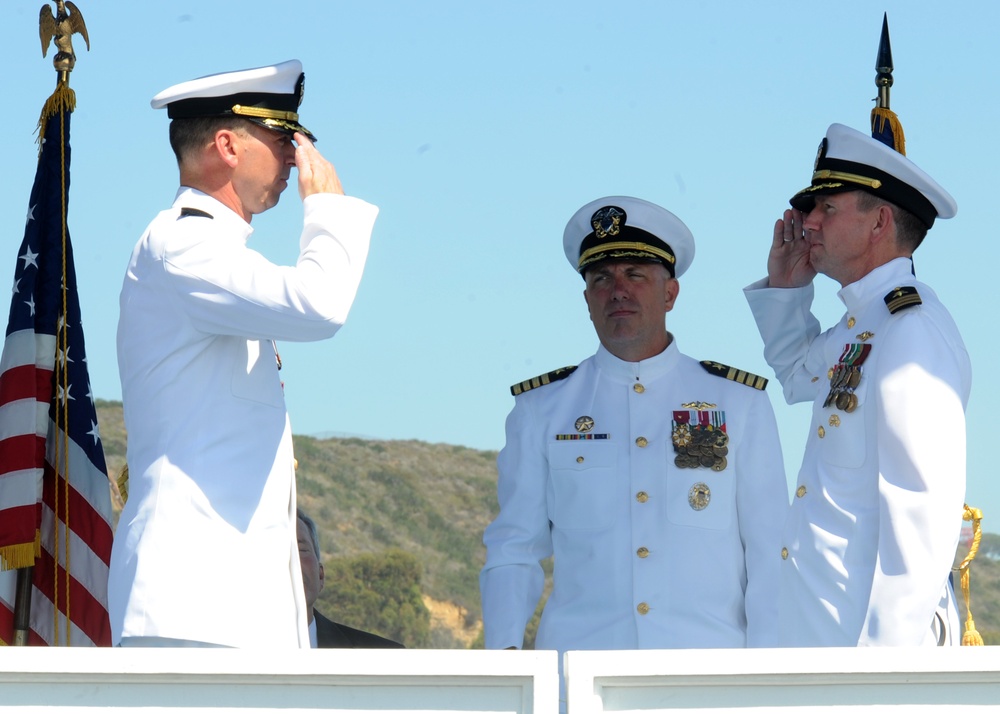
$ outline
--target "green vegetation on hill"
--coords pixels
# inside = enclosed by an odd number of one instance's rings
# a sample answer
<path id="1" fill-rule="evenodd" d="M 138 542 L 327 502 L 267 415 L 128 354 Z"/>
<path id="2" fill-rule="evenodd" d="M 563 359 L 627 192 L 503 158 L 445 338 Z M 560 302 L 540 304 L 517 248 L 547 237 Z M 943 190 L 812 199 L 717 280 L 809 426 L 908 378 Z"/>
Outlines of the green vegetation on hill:
<path id="1" fill-rule="evenodd" d="M 299 464 L 297 475 L 299 505 L 318 523 L 327 583 L 318 607 L 331 619 L 397 640 L 409 647 L 466 647 L 466 640 L 433 624 L 421 597 L 455 606 L 464 621 L 451 625 L 457 630 L 474 629 L 481 618 L 477 576 L 485 558 L 481 533 L 496 513 L 496 452 L 414 441 L 382 441 L 347 438 L 319 439 L 296 435 L 295 451 Z M 978 630 L 988 644 L 1000 644 L 1000 535 L 986 533 L 972 568 L 972 610 Z M 125 463 L 125 436 L 120 403 L 98 400 L 99 422 L 110 474 L 115 478 Z M 984 514 L 987 527 L 1000 523 L 1000 514 Z M 533 643 L 537 614 L 526 636 L 527 647 Z M 964 605 L 959 592 L 959 605 L 964 619 Z M 967 554 L 960 548 L 956 562 Z M 471 646 L 483 646 L 481 637 Z"/>

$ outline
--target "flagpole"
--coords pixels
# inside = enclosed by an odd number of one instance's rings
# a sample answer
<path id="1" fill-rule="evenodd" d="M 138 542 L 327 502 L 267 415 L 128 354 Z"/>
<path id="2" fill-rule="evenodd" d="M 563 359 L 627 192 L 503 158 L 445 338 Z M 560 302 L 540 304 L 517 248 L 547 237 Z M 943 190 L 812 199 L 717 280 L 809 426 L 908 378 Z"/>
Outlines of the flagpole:
<path id="1" fill-rule="evenodd" d="M 28 639 L 30 608 L 30 603 L 34 566 L 17 569 L 16 590 L 14 617 L 14 635 L 13 646 L 28 646 Z"/>
<path id="2" fill-rule="evenodd" d="M 39 144 L 44 135 L 46 122 L 56 114 L 62 115 L 73 110 L 75 103 L 75 98 L 69 86 L 69 76 L 75 65 L 76 57 L 72 45 L 72 34 L 81 34 L 89 51 L 89 38 L 82 14 L 73 2 L 56 0 L 56 12 L 53 13 L 47 2 L 42 8 L 39 19 L 39 28 L 43 59 L 47 54 L 49 44 L 54 43 L 58 51 L 52 59 L 57 75 L 56 89 L 43 108 L 39 123 Z M 29 637 L 32 587 L 34 576 L 34 565 L 17 568 L 13 624 L 14 628 L 13 646 L 27 646 Z"/>

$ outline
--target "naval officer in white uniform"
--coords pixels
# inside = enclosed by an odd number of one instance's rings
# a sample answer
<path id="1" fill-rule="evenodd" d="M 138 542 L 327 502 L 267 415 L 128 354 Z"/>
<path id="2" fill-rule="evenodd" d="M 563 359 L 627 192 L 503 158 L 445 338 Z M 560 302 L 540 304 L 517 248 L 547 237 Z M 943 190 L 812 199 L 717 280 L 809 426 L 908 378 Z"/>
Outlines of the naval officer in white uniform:
<path id="1" fill-rule="evenodd" d="M 565 256 L 585 280 L 584 296 L 601 346 L 576 368 L 564 368 L 514 386 L 515 405 L 506 422 L 506 444 L 498 457 L 500 513 L 484 532 L 487 556 L 480 580 L 487 648 L 519 648 L 544 586 L 540 561 L 554 554 L 553 588 L 544 609 L 534 647 L 556 650 L 767 646 L 773 643 L 780 525 L 788 505 L 781 451 L 764 379 L 711 361 L 700 362 L 683 354 L 664 322 L 679 296 L 679 279 L 694 258 L 694 241 L 687 227 L 669 211 L 640 199 L 613 195 L 584 205 L 570 220 L 564 235 Z"/>
<path id="2" fill-rule="evenodd" d="M 782 384 L 787 402 L 813 401 L 810 434 L 780 552 L 781 574 L 780 643 L 787 646 L 823 646 L 959 644 L 961 637 L 949 576 L 961 528 L 966 472 L 965 410 L 971 387 L 971 362 L 955 323 L 930 287 L 915 279 L 912 255 L 936 219 L 955 216 L 956 202 L 942 187 L 907 158 L 869 136 L 834 123 L 821 144 L 811 185 L 796 194 L 775 227 L 768 260 L 768 277 L 744 290 L 765 344 L 765 357 Z M 847 310 L 838 323 L 824 332 L 810 310 L 817 272 L 840 282 L 839 296 Z"/>
<path id="3" fill-rule="evenodd" d="M 117 529 L 110 568 L 109 605 L 114 643 L 124 645 L 253 647 L 271 649 L 310 647 L 296 534 L 296 506 L 291 432 L 284 402 L 275 341 L 310 341 L 330 338 L 345 321 L 362 276 L 377 207 L 344 194 L 334 167 L 319 154 L 297 116 L 304 78 L 299 61 L 210 76 L 173 86 L 153 98 L 153 108 L 166 107 L 171 118 L 170 141 L 178 159 L 181 185 L 172 206 L 156 216 L 134 249 L 121 290 L 117 348 L 128 442 L 129 497 Z M 276 204 L 295 167 L 305 215 L 296 265 L 276 266 L 249 247 L 252 217 Z"/>

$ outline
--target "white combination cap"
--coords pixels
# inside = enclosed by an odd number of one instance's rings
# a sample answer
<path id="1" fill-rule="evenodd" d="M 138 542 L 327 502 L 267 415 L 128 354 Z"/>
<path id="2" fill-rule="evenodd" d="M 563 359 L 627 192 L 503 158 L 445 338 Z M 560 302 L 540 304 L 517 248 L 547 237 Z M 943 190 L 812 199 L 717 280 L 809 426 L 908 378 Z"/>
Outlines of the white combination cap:
<path id="1" fill-rule="evenodd" d="M 858 190 L 869 192 L 910 212 L 930 228 L 937 217 L 947 219 L 956 215 L 957 205 L 953 197 L 935 181 L 906 157 L 880 141 L 844 125 L 835 123 L 830 126 L 819 147 L 811 185 L 795 194 L 789 202 L 797 210 L 808 211 L 812 209 L 817 195 Z"/>
<path id="2" fill-rule="evenodd" d="M 171 86 L 157 94 L 150 102 L 154 109 L 167 108 L 170 119 L 222 116 L 239 116 L 267 128 L 289 134 L 300 132 L 315 142 L 315 137 L 299 123 L 298 109 L 302 101 L 304 89 L 304 75 L 300 60 L 290 60 L 275 65 L 210 75 Z"/>
<path id="3" fill-rule="evenodd" d="M 693 235 L 683 222 L 673 214 L 660 206 L 641 199 L 623 196 L 611 196 L 591 201 L 576 212 L 565 227 L 563 241 L 565 254 L 571 265 L 582 275 L 589 266 L 604 260 L 661 262 L 674 277 L 680 277 L 688 268 L 693 260 L 695 249 Z"/>

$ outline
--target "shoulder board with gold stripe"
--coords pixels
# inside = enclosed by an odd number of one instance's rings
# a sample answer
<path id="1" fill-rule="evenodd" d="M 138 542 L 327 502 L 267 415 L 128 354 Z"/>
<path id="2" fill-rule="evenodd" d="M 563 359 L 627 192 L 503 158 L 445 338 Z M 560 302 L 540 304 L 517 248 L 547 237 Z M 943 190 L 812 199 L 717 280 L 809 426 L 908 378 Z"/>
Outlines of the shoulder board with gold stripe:
<path id="1" fill-rule="evenodd" d="M 704 360 L 700 362 L 704 369 L 713 375 L 722 377 L 759 390 L 765 390 L 769 379 L 741 370 L 716 362 L 708 360 Z"/>
<path id="2" fill-rule="evenodd" d="M 510 387 L 511 394 L 515 397 L 523 393 L 531 390 L 566 378 L 572 374 L 577 368 L 577 366 L 567 366 L 521 382 Z"/>
<path id="3" fill-rule="evenodd" d="M 895 288 L 884 297 L 884 301 L 890 313 L 894 314 L 898 311 L 922 304 L 922 301 L 915 287 L 909 286 Z"/>

